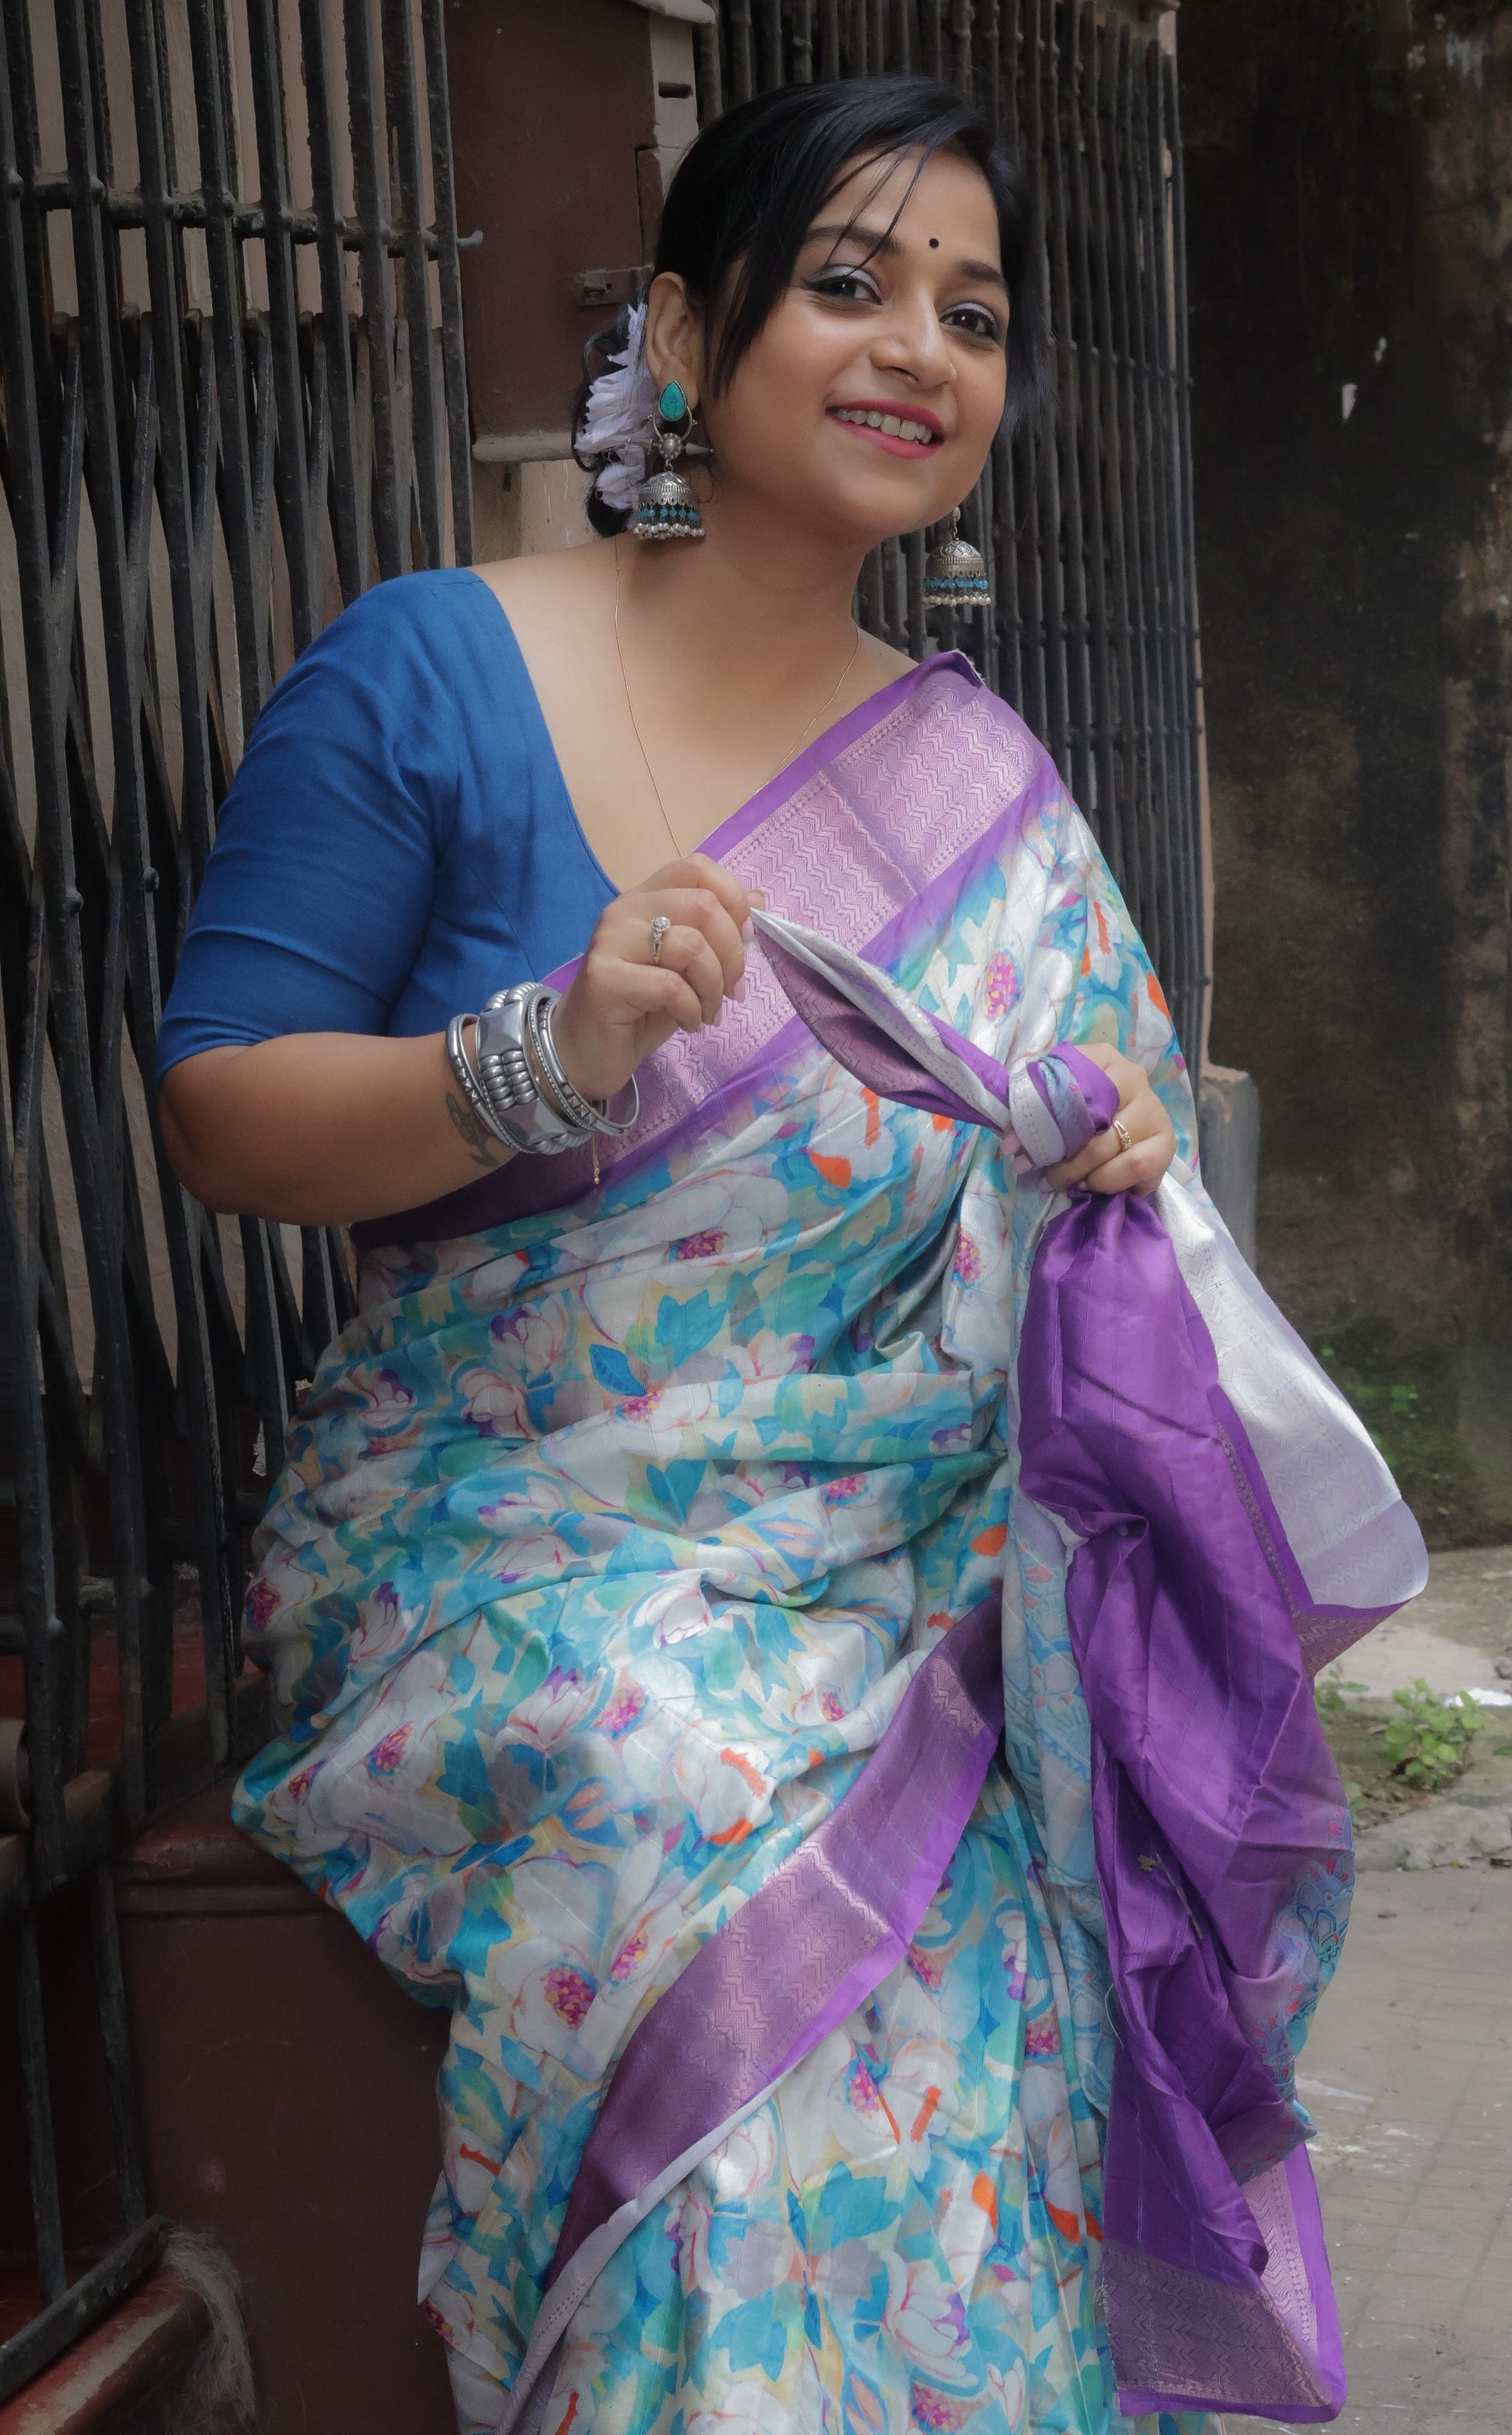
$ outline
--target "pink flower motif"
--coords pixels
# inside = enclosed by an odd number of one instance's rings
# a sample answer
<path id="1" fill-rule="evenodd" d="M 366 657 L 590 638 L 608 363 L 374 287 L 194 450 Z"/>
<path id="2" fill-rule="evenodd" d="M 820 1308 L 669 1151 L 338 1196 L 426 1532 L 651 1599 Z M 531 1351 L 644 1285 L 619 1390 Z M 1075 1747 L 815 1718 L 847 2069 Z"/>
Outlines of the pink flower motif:
<path id="1" fill-rule="evenodd" d="M 963 1231 L 958 1235 L 953 1264 L 953 1272 L 958 1282 L 968 1287 L 977 1284 L 984 1272 L 984 1264 L 980 1251 L 971 1237 Z"/>
<path id="2" fill-rule="evenodd" d="M 548 1968 L 544 1974 L 542 1984 L 547 2002 L 573 2029 L 579 2027 L 596 1995 L 595 1983 L 585 1973 L 570 1965 L 558 1964 Z"/>
<path id="3" fill-rule="evenodd" d="M 993 1018 L 1001 1018 L 1008 1012 L 1018 1001 L 1022 988 L 1020 975 L 1012 958 L 1001 951 L 990 958 L 986 976 L 986 1010 Z"/>
<path id="4" fill-rule="evenodd" d="M 827 1689 L 820 1694 L 820 1710 L 827 1722 L 842 1722 L 847 1714 L 845 1703 L 836 1692 Z"/>
<path id="5" fill-rule="evenodd" d="M 1062 2050 L 1058 2022 L 1053 2012 L 1025 2025 L 1024 2060 L 1058 2060 Z"/>
<path id="6" fill-rule="evenodd" d="M 656 1409 L 662 1399 L 662 1389 L 651 1389 L 644 1394 L 619 1402 L 615 1407 L 618 1416 L 624 1419 L 636 1420 L 648 1416 Z"/>
<path id="7" fill-rule="evenodd" d="M 371 1772 L 383 1774 L 393 1773 L 401 1765 L 412 1729 L 410 1722 L 405 1722 L 386 1733 L 369 1753 L 367 1764 Z"/>
<path id="8" fill-rule="evenodd" d="M 287 1789 L 290 1799 L 297 1804 L 302 1802 L 320 1769 L 321 1762 L 318 1761 L 301 1770 L 289 1781 Z"/>
<path id="9" fill-rule="evenodd" d="M 933 1992 L 937 1992 L 942 1985 L 943 1974 L 942 1965 L 914 1943 L 909 1948 L 905 1958 L 908 1966 L 920 1984 Z"/>
<path id="10" fill-rule="evenodd" d="M 850 2066 L 847 2095 L 853 2109 L 867 2117 L 881 2116 L 885 2111 L 876 2084 L 864 2059 L 858 2056 Z"/>
<path id="11" fill-rule="evenodd" d="M 610 1976 L 613 1983 L 622 1983 L 632 1974 L 644 1959 L 648 1948 L 648 1933 L 644 1927 L 637 1930 L 627 1941 L 610 1965 Z"/>
<path id="12" fill-rule="evenodd" d="M 254 1630 L 262 1630 L 277 1611 L 281 1602 L 279 1591 L 267 1579 L 260 1577 L 252 1581 L 249 1587 L 246 1599 L 246 1615 L 249 1625 Z"/>
<path id="13" fill-rule="evenodd" d="M 726 1234 L 718 1230 L 706 1230 L 694 1233 L 674 1242 L 670 1247 L 674 1257 L 679 1260 L 691 1260 L 714 1256 L 722 1250 L 727 1239 Z"/>
<path id="14" fill-rule="evenodd" d="M 823 1501 L 832 1506 L 846 1505 L 856 1501 L 865 1494 L 868 1483 L 865 1475 L 852 1475 L 831 1480 L 823 1485 L 821 1492 Z"/>
<path id="15" fill-rule="evenodd" d="M 616 1689 L 597 1721 L 598 1730 L 609 1737 L 618 1738 L 630 1729 L 644 1710 L 647 1694 L 642 1685 L 630 1682 Z"/>
<path id="16" fill-rule="evenodd" d="M 945 2430 L 945 2435 L 952 2435 L 966 2425 L 967 2406 L 933 2389 L 916 2385 L 910 2390 L 911 2417 L 918 2427 L 932 2430 Z"/>

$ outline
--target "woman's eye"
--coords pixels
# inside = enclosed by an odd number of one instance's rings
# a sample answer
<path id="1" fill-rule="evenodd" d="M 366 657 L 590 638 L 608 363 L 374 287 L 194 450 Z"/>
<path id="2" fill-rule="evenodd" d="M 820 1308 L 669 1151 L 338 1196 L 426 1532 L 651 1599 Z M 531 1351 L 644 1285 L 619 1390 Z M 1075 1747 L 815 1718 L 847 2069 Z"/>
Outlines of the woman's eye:
<path id="1" fill-rule="evenodd" d="M 808 283 L 815 293 L 843 301 L 878 301 L 878 291 L 874 281 L 859 268 L 839 268 L 819 273 Z"/>
<path id="2" fill-rule="evenodd" d="M 963 305 L 952 309 L 946 316 L 947 326 L 964 331 L 967 335 L 996 344 L 1002 344 L 1005 335 L 1001 319 L 987 308 L 974 305 Z"/>

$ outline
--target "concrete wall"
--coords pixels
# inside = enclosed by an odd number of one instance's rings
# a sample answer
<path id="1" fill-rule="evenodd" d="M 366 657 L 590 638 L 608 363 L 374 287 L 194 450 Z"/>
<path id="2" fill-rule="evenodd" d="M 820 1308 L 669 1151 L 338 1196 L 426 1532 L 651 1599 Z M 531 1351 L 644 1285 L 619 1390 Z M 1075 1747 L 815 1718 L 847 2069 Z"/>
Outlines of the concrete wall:
<path id="1" fill-rule="evenodd" d="M 1488 1541 L 1512 1523 L 1512 928 L 1508 814 L 1512 721 L 1512 7 L 1463 0 L 1435 13 L 1409 0 L 1189 0 L 1180 20 L 1188 168 L 1198 534 L 1216 885 L 1212 1055 L 1255 1074 L 1264 1105 L 1259 1258 L 1271 1287 L 1360 1401 L 1437 1543 Z"/>

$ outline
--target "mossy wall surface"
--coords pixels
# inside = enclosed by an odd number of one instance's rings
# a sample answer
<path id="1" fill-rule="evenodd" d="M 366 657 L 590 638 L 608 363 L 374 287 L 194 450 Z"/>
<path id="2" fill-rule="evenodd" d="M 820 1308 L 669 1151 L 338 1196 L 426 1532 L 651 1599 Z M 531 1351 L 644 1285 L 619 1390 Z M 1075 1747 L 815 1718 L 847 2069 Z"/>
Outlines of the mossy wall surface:
<path id="1" fill-rule="evenodd" d="M 1349 1390 L 1389 1452 L 1435 1545 L 1497 1540 L 1512 1528 L 1512 6 L 1459 4 L 1437 11 L 1389 0 L 1186 0 L 1179 43 L 1187 163 L 1198 556 L 1217 895 L 1211 1055 L 1255 1074 L 1263 1106 L 1259 1261 L 1271 1289 Z"/>

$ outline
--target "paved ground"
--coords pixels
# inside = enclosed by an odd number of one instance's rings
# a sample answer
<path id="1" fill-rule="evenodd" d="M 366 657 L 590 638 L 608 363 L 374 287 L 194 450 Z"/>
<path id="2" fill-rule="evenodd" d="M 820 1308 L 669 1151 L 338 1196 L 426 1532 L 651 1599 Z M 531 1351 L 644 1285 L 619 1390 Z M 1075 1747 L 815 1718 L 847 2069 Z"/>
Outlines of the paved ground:
<path id="1" fill-rule="evenodd" d="M 1368 1875 L 1361 1880 L 1344 1960 L 1310 2037 L 1299 2090 L 1320 2128 L 1314 2150 L 1340 2305 L 1351 2396 L 1338 2424 L 1342 2435 L 1507 2435 L 1512 2426 L 1512 1870 L 1470 1868 Z M 1229 2416 L 1226 2435 L 1270 2424 Z"/>

